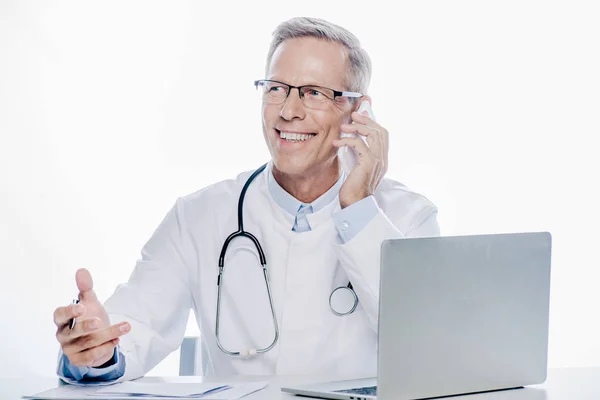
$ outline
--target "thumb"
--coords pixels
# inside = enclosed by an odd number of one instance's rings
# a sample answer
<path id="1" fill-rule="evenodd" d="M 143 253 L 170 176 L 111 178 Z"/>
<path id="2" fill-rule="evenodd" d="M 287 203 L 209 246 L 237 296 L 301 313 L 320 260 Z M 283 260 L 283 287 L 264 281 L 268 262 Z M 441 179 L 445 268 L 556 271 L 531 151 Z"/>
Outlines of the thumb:
<path id="1" fill-rule="evenodd" d="M 80 268 L 76 273 L 76 280 L 77 286 L 79 290 L 79 301 L 98 301 L 95 293 L 93 290 L 93 281 L 90 272 L 84 268 Z"/>

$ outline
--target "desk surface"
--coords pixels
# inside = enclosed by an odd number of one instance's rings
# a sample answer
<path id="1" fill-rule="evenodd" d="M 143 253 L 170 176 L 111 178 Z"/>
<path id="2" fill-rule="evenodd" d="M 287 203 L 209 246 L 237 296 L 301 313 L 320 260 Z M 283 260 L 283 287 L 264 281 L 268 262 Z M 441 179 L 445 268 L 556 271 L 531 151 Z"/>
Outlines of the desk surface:
<path id="1" fill-rule="evenodd" d="M 520 389 L 463 396 L 456 396 L 447 398 L 453 400 L 577 400 L 581 399 L 590 400 L 600 400 L 600 367 L 593 368 L 571 368 L 549 369 L 547 382 L 541 385 L 535 385 Z M 144 377 L 139 381 L 154 382 L 196 382 L 225 381 L 229 382 L 262 381 L 267 380 L 271 383 L 265 389 L 244 398 L 250 400 L 287 399 L 302 399 L 306 397 L 298 397 L 280 392 L 280 387 L 288 385 L 330 380 L 329 377 L 304 376 L 246 377 L 237 376 L 230 379 L 217 379 L 201 377 Z M 50 377 L 28 377 L 30 378 L 7 379 L 0 379 L 0 399 L 13 400 L 21 399 L 21 395 L 31 395 L 57 386 L 59 379 Z"/>

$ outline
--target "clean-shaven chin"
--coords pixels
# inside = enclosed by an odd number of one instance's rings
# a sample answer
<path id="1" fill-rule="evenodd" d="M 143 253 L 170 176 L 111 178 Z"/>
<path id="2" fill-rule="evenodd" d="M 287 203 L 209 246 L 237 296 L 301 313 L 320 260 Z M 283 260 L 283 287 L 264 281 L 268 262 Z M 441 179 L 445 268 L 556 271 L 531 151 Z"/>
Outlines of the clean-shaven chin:
<path id="1" fill-rule="evenodd" d="M 283 148 L 300 148 L 309 145 L 313 141 L 317 134 L 311 133 L 305 133 L 291 132 L 281 131 L 274 129 L 275 134 L 278 138 L 279 142 L 279 146 Z"/>

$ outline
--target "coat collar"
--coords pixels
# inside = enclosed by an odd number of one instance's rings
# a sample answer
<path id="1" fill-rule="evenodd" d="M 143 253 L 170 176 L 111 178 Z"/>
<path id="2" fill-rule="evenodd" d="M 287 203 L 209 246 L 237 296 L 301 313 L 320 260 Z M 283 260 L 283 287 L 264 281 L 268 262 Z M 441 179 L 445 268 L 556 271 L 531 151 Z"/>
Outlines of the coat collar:
<path id="1" fill-rule="evenodd" d="M 311 211 L 308 212 L 316 213 L 324 208 L 336 199 L 344 180 L 344 174 L 341 174 L 336 183 L 326 192 L 314 201 L 311 203 L 303 203 L 284 190 L 277 182 L 273 176 L 272 171 L 273 164 L 270 162 L 267 169 L 268 175 L 267 179 L 269 192 L 276 204 L 288 214 L 295 218 L 300 210 L 305 208 Z"/>

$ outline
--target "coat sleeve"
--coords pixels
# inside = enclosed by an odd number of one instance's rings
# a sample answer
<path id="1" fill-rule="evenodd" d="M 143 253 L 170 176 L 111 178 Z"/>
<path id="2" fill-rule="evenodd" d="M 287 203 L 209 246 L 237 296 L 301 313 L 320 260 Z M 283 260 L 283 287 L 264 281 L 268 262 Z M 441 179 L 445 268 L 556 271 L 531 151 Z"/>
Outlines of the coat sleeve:
<path id="1" fill-rule="evenodd" d="M 437 207 L 423 196 L 400 189 L 395 189 L 376 197 L 377 211 L 372 219 L 349 241 L 338 246 L 338 258 L 348 277 L 359 299 L 359 305 L 373 330 L 377 333 L 378 325 L 379 290 L 381 245 L 384 240 L 389 239 L 408 237 L 428 237 L 441 235 L 437 217 Z"/>
<path id="2" fill-rule="evenodd" d="M 112 324 L 122 321 L 127 321 L 132 325 L 129 333 L 121 337 L 120 350 L 125 359 L 125 373 L 117 382 L 133 379 L 143 376 L 173 351 L 179 347 L 183 338 L 192 303 L 192 297 L 190 287 L 189 267 L 194 261 L 194 246 L 186 227 L 182 200 L 178 199 L 141 251 L 141 256 L 127 282 L 118 286 L 113 294 L 104 304 Z"/>

